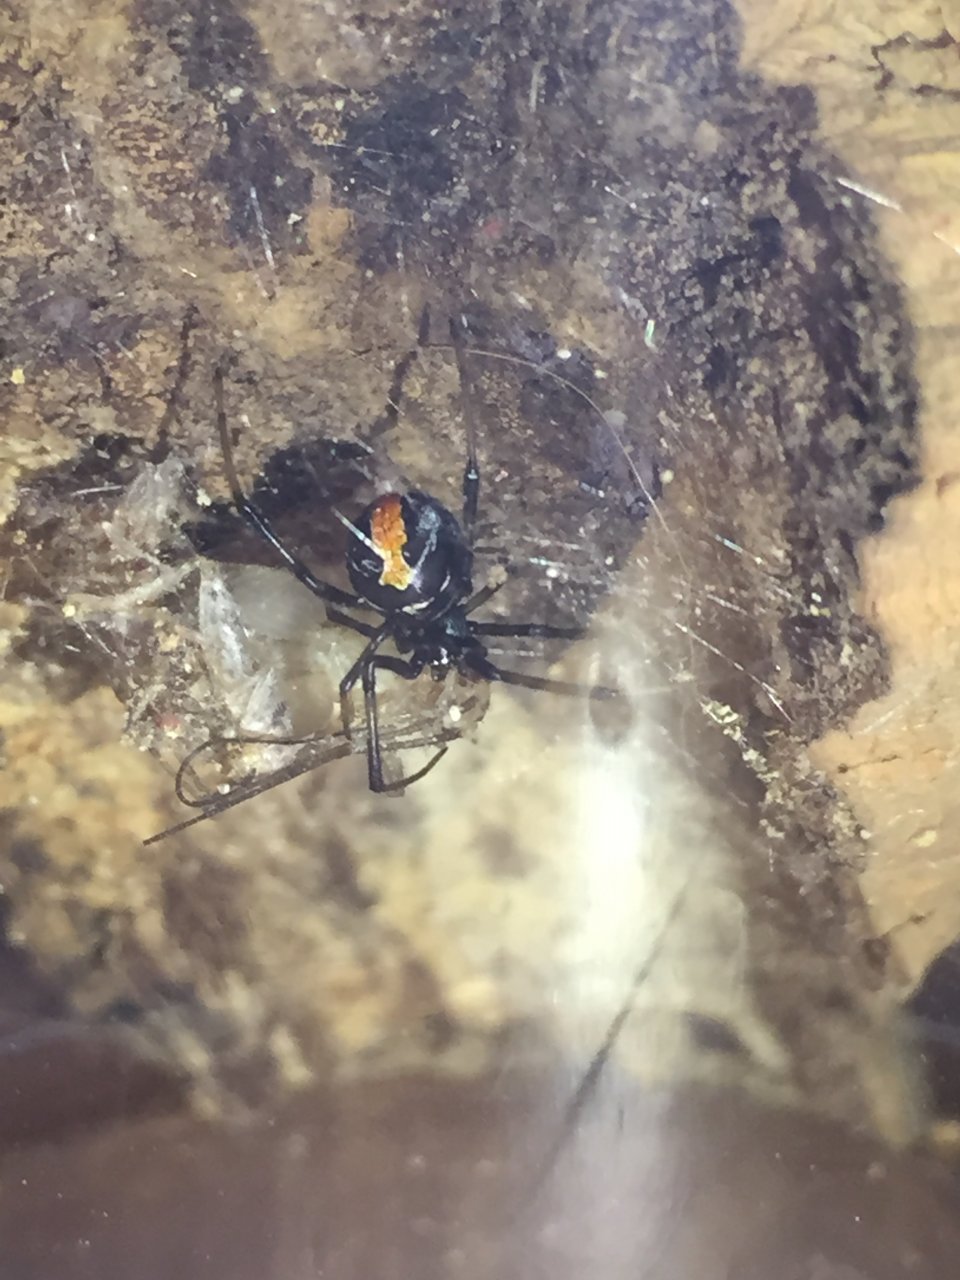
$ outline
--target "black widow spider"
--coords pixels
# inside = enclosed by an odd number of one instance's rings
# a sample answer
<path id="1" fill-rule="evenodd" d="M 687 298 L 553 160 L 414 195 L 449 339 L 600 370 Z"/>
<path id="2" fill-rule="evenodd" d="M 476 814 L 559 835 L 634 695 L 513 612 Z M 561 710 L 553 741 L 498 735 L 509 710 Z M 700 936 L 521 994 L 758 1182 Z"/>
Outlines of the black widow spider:
<path id="1" fill-rule="evenodd" d="M 467 441 L 467 457 L 462 480 L 463 512 L 461 522 L 433 496 L 419 490 L 385 493 L 369 504 L 354 522 L 335 510 L 350 535 L 345 564 L 355 595 L 316 577 L 303 560 L 286 546 L 263 511 L 243 492 L 236 470 L 224 402 L 224 368 L 219 363 L 214 372 L 216 418 L 226 477 L 237 513 L 275 550 L 291 573 L 325 604 L 328 619 L 366 637 L 367 645 L 339 683 L 343 737 L 350 737 L 350 695 L 359 680 L 364 694 L 368 780 L 372 792 L 398 791 L 426 776 L 447 751 L 446 741 L 422 769 L 393 782 L 384 779 L 377 695 L 377 672 L 386 671 L 411 681 L 427 669 L 440 681 L 453 669 L 468 677 L 579 697 L 608 698 L 617 696 L 615 690 L 532 676 L 500 668 L 489 659 L 484 637 L 578 639 L 584 629 L 529 622 L 479 622 L 469 616 L 499 588 L 487 585 L 474 593 L 472 582 L 473 542 L 481 480 L 470 404 L 471 378 L 459 328 L 451 321 L 452 343 L 458 365 Z M 380 614 L 383 621 L 375 627 L 342 611 L 361 608 Z M 391 640 L 400 657 L 379 652 Z M 338 748 L 333 755 L 346 754 L 347 748 Z"/>

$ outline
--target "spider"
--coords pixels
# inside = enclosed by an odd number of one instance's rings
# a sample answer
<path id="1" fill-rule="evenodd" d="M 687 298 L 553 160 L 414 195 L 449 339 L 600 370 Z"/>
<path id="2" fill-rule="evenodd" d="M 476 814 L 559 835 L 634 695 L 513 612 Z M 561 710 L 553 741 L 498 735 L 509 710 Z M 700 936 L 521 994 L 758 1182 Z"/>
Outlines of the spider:
<path id="1" fill-rule="evenodd" d="M 217 427 L 226 478 L 237 514 L 275 551 L 286 568 L 325 605 L 328 620 L 359 633 L 368 643 L 339 683 L 342 735 L 349 742 L 352 692 L 360 683 L 364 699 L 368 785 L 374 793 L 398 792 L 426 776 L 447 751 L 449 735 L 440 735 L 442 744 L 422 769 L 391 781 L 384 774 L 378 704 L 378 673 L 387 672 L 411 681 L 427 670 L 440 681 L 453 669 L 465 677 L 578 697 L 616 698 L 615 690 L 534 676 L 501 668 L 489 657 L 484 640 L 495 637 L 575 640 L 585 634 L 582 627 L 549 625 L 537 622 L 482 622 L 470 616 L 499 589 L 495 585 L 473 590 L 473 543 L 481 480 L 470 403 L 471 378 L 460 329 L 451 321 L 452 344 L 457 360 L 466 431 L 467 455 L 462 478 L 462 514 L 460 520 L 437 499 L 420 489 L 381 494 L 353 520 L 333 510 L 349 533 L 346 566 L 353 594 L 317 577 L 277 533 L 267 515 L 244 492 L 237 473 L 224 401 L 224 365 L 217 364 L 213 377 Z M 361 609 L 381 616 L 377 626 L 344 611 Z M 391 641 L 396 655 L 380 652 Z M 347 754 L 343 745 L 332 754 Z"/>

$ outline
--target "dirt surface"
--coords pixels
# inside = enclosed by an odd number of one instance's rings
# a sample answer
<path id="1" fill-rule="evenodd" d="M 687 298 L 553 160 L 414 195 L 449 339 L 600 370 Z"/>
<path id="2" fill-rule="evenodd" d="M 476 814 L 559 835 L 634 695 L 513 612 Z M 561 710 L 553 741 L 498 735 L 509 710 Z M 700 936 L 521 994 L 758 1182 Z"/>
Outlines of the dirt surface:
<path id="1" fill-rule="evenodd" d="M 608 1079 L 558 1162 L 545 1169 L 563 1099 L 557 1078 L 538 1077 L 464 1082 L 412 1079 L 300 1097 L 265 1125 L 230 1131 L 184 1119 L 151 1121 L 54 1146 L 39 1145 L 23 1155 L 0 1203 L 6 1274 L 17 1277 L 99 1278 L 275 1280 L 321 1276 L 352 1280 L 368 1276 L 469 1277 L 610 1277 L 695 1275 L 703 1280 L 945 1280 L 954 1274 L 960 1244 L 953 1186 L 936 1167 L 807 1117 L 762 1112 L 742 1096 L 638 1094 L 624 1079 Z M 632 1122 L 613 1142 L 624 1108 Z"/>
<path id="2" fill-rule="evenodd" d="M 740 1086 L 756 1100 L 797 1106 L 896 1141 L 923 1139 L 930 1125 L 922 1072 L 901 1008 L 929 964 L 960 932 L 950 841 L 957 753 L 953 412 L 960 220 L 953 203 L 960 86 L 956 43 L 940 8 L 873 5 L 854 22 L 832 6 L 671 4 L 517 5 L 501 11 L 339 5 L 334 19 L 310 6 L 219 3 L 25 5 L 2 20 L 0 123 L 4 172 L 0 454 L 2 923 L 9 952 L 45 993 L 17 1012 L 9 1051 L 32 1017 L 89 1033 L 159 1067 L 217 1116 L 277 1103 L 303 1087 L 422 1072 L 469 1081 L 494 1068 L 565 1061 L 589 1083 L 610 1065 L 650 1088 L 681 1081 Z M 334 689 L 358 649 L 230 511 L 215 423 L 213 368 L 221 360 L 242 481 L 316 572 L 342 584 L 345 532 L 331 508 L 353 514 L 385 487 L 418 485 L 458 511 L 467 421 L 477 429 L 483 474 L 476 585 L 508 572 L 486 616 L 584 624 L 586 640 L 491 653 L 503 665 L 621 689 L 612 706 L 449 682 L 383 690 L 392 734 L 461 734 L 433 773 L 397 800 L 367 792 L 359 734 L 348 755 L 144 850 L 140 841 L 183 816 L 172 792 L 178 762 L 212 733 L 317 732 L 320 758 L 340 746 Z M 298 759 L 262 743 L 204 766 L 202 787 L 227 786 Z M 464 327 L 469 385 L 462 385 L 450 345 L 451 317 Z"/>

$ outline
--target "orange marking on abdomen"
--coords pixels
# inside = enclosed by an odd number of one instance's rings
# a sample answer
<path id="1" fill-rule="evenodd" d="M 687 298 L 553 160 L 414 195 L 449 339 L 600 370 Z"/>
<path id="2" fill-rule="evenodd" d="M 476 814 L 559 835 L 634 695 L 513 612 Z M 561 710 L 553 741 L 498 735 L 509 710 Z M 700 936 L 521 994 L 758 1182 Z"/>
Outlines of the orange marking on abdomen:
<path id="1" fill-rule="evenodd" d="M 408 541 L 400 495 L 387 493 L 375 506 L 371 515 L 371 540 L 383 559 L 384 566 L 379 583 L 403 590 L 410 585 L 412 570 L 403 558 L 402 549 Z"/>

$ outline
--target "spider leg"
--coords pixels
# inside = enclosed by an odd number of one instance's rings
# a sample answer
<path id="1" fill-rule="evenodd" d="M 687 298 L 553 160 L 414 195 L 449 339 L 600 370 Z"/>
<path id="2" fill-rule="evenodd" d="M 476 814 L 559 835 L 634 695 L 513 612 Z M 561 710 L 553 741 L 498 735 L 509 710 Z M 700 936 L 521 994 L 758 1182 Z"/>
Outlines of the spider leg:
<path id="1" fill-rule="evenodd" d="M 367 733 L 368 784 L 371 791 L 377 793 L 398 792 L 418 781 L 431 771 L 449 749 L 445 742 L 424 767 L 391 783 L 384 781 L 377 700 L 376 677 L 377 670 L 387 670 L 407 680 L 414 680 L 422 673 L 423 665 L 415 662 L 371 654 L 365 661 L 362 671 Z"/>
<path id="2" fill-rule="evenodd" d="M 192 771 L 193 762 L 203 753 L 214 747 L 224 745 L 275 745 L 304 746 L 318 741 L 318 734 L 297 735 L 279 734 L 241 734 L 228 735 L 213 735 L 189 752 L 180 763 L 175 777 L 174 788 L 178 800 L 186 806 L 196 808 L 208 808 L 220 798 L 217 793 L 209 793 L 195 798 L 187 795 L 184 786 L 187 775 Z"/>
<path id="3" fill-rule="evenodd" d="M 540 677 L 503 669 L 490 662 L 486 657 L 480 658 L 473 656 L 471 660 L 471 669 L 477 674 L 491 681 L 524 688 L 567 696 L 593 700 L 605 700 L 621 697 L 620 691 L 602 686 L 591 686 L 579 683 Z"/>
<path id="4" fill-rule="evenodd" d="M 187 308 L 181 321 L 180 336 L 180 351 L 173 384 L 168 395 L 165 409 L 157 428 L 158 447 L 162 448 L 167 444 L 170 427 L 178 415 L 184 388 L 190 372 L 191 360 L 190 336 L 197 324 L 199 316 L 198 309 L 191 303 Z"/>
<path id="5" fill-rule="evenodd" d="M 327 603 L 343 606 L 362 607 L 362 602 L 355 596 L 316 577 L 298 556 L 287 548 L 266 516 L 243 492 L 235 467 L 224 405 L 223 382 L 223 367 L 219 363 L 214 370 L 214 383 L 217 424 L 226 475 L 234 504 L 241 515 L 254 530 L 275 549 L 294 576 L 316 596 Z"/>
<path id="6" fill-rule="evenodd" d="M 367 435 L 367 440 L 374 440 L 387 431 L 393 430 L 398 423 L 404 386 L 409 370 L 418 357 L 420 349 L 427 346 L 429 335 L 429 308 L 426 304 L 421 313 L 418 331 L 417 345 L 400 358 L 395 365 L 387 395 L 385 407 Z"/>
<path id="7" fill-rule="evenodd" d="M 181 766 L 178 776 L 181 798 L 198 812 L 145 839 L 144 846 L 149 846 L 192 827 L 337 759 L 350 755 L 352 751 L 350 743 L 342 739 L 342 733 L 330 736 L 312 735 L 302 738 L 286 738 L 279 736 L 211 738 L 190 753 Z M 201 752 L 218 743 L 261 742 L 303 745 L 307 754 L 298 753 L 296 759 L 262 777 L 254 777 L 238 783 L 225 792 L 214 792 L 198 798 L 187 798 L 182 792 L 183 772 Z M 413 737 L 390 739 L 390 747 L 395 750 L 418 749 L 436 744 L 436 734 L 425 737 L 414 732 Z M 441 752 L 416 774 L 405 780 L 407 784 L 417 780 L 430 770 L 440 757 Z M 457 735 L 445 730 L 451 740 Z"/>
<path id="8" fill-rule="evenodd" d="M 463 605 L 463 612 L 468 615 L 487 601 L 504 585 L 505 579 L 502 581 L 489 583 L 475 592 Z"/>
<path id="9" fill-rule="evenodd" d="M 433 769 L 446 754 L 448 750 L 448 746 L 445 742 L 423 767 L 411 774 L 405 776 L 398 780 L 383 784 L 382 791 L 386 793 L 402 792 L 405 788 L 414 784 L 430 773 Z"/>
<path id="10" fill-rule="evenodd" d="M 480 473 L 477 452 L 476 428 L 474 416 L 474 385 L 463 342 L 463 321 L 461 317 L 450 321 L 450 331 L 458 368 L 462 411 L 467 443 L 467 454 L 462 483 L 463 508 L 462 517 L 462 527 L 468 545 L 472 547 L 479 499 Z"/>
<path id="11" fill-rule="evenodd" d="M 350 693 L 364 672 L 367 665 L 373 658 L 377 650 L 390 634 L 390 624 L 388 620 L 374 630 L 362 652 L 343 677 L 339 686 L 342 728 L 349 739 L 350 733 L 350 726 L 352 718 L 349 699 Z"/>
<path id="12" fill-rule="evenodd" d="M 377 632 L 377 628 L 371 624 L 360 621 L 332 606 L 327 606 L 326 614 L 329 621 L 349 628 L 370 640 Z"/>
<path id="13" fill-rule="evenodd" d="M 298 758 L 286 766 L 272 772 L 267 779 L 240 783 L 224 794 L 215 794 L 198 799 L 185 799 L 185 803 L 200 811 L 145 839 L 142 844 L 147 847 L 200 823 L 209 820 L 223 812 L 333 760 L 349 755 L 352 750 L 348 742 L 337 742 L 331 739 L 316 738 L 317 753 L 305 761 Z M 211 739 L 191 752 L 185 764 L 218 739 Z M 291 745 L 300 742 L 309 745 L 312 739 L 289 739 Z M 222 741 L 236 741 L 225 737 Z M 178 780 L 183 781 L 179 771 Z"/>
<path id="14" fill-rule="evenodd" d="M 198 802 L 187 795 L 184 786 L 186 778 L 192 771 L 192 765 L 196 758 L 213 746 L 223 740 L 220 736 L 212 736 L 188 753 L 180 762 L 174 781 L 174 789 L 176 797 L 182 804 L 193 807 L 201 806 L 203 801 Z"/>
<path id="15" fill-rule="evenodd" d="M 472 634 L 485 636 L 519 638 L 534 637 L 538 638 L 575 640 L 584 637 L 585 628 L 574 626 L 558 626 L 535 623 L 513 623 L 509 622 L 497 623 L 474 622 L 470 620 L 469 627 Z"/>

